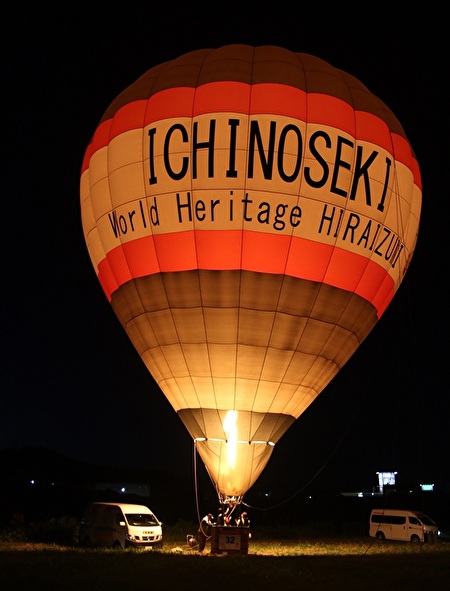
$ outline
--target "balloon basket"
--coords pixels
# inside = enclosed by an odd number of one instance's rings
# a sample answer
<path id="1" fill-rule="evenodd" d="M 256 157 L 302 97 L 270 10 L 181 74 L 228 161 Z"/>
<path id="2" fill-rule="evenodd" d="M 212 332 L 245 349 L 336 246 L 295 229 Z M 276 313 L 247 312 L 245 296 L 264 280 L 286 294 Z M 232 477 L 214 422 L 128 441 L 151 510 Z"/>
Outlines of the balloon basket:
<path id="1" fill-rule="evenodd" d="M 213 526 L 211 537 L 211 554 L 221 554 L 225 553 L 230 554 L 234 554 L 247 555 L 248 553 L 250 534 L 249 528 L 228 526 Z"/>

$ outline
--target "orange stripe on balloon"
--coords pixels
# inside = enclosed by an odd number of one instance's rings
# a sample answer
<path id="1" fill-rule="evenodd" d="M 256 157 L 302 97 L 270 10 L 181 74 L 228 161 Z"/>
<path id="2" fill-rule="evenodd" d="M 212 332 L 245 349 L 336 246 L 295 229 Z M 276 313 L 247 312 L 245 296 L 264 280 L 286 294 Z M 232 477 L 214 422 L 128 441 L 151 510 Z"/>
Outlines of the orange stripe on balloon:
<path id="1" fill-rule="evenodd" d="M 302 268 L 302 277 L 308 280 L 321 282 L 325 274 L 332 252 L 332 248 L 328 245 L 318 242 L 299 238 L 292 241 L 285 273 L 291 276 L 296 276 L 298 268 Z"/>
<path id="2" fill-rule="evenodd" d="M 376 295 L 373 299 L 373 303 L 377 311 L 378 317 L 382 316 L 392 299 L 395 294 L 392 280 L 390 276 L 386 274 L 383 280 L 379 285 L 378 290 Z"/>
<path id="3" fill-rule="evenodd" d="M 244 231 L 242 254 L 242 264 L 241 268 L 244 270 L 275 274 L 284 274 L 286 271 L 286 262 L 288 257 L 290 244 L 292 239 L 291 236 L 266 234 L 265 233 Z"/>
<path id="4" fill-rule="evenodd" d="M 304 91 L 285 85 L 266 83 L 252 86 L 234 81 L 220 81 L 195 88 L 185 87 L 168 89 L 152 95 L 147 101 L 140 100 L 127 104 L 116 113 L 113 124 L 108 120 L 99 125 L 87 150 L 82 165 L 82 172 L 88 168 L 91 156 L 99 149 L 103 148 L 118 134 L 150 124 L 162 119 L 182 117 L 190 117 L 209 112 L 235 112 L 253 115 L 264 113 L 280 116 L 292 117 L 312 123 L 332 126 L 354 136 L 356 127 L 358 138 L 379 145 L 390 152 L 395 146 L 395 157 L 413 171 L 416 184 L 421 188 L 419 167 L 408 143 L 405 139 L 389 131 L 387 123 L 381 126 L 386 132 L 380 131 L 380 119 L 371 114 L 360 111 L 354 111 L 351 105 L 330 95 L 313 93 L 305 95 Z M 305 111 L 305 96 L 308 100 Z M 248 101 L 251 90 L 250 108 Z"/>
<path id="5" fill-rule="evenodd" d="M 395 159 L 401 162 L 411 170 L 414 176 L 414 182 L 422 192 L 422 187 L 421 176 L 419 166 L 411 147 L 406 139 L 396 134 L 392 134 L 392 138 L 394 149 Z"/>
<path id="6" fill-rule="evenodd" d="M 333 248 L 331 257 L 322 281 L 326 284 L 330 285 L 334 285 L 351 292 L 357 292 L 360 280 L 368 264 L 368 259 L 364 257 L 356 255 L 340 248 Z"/>
<path id="7" fill-rule="evenodd" d="M 359 140 L 367 141 L 375 144 L 383 148 L 392 154 L 392 141 L 390 131 L 388 125 L 375 116 L 373 114 L 361 111 L 355 111 L 356 125 L 356 132 Z"/>
<path id="8" fill-rule="evenodd" d="M 373 303 L 378 310 L 382 308 L 383 304 L 382 304 L 389 292 L 390 296 L 389 301 L 394 296 L 394 283 L 392 279 L 386 271 L 374 261 L 365 259 L 367 267 L 364 273 L 360 279 L 357 288 L 357 293 L 361 295 L 367 300 Z M 352 260 L 355 260 L 355 255 L 353 255 Z"/>
<path id="9" fill-rule="evenodd" d="M 252 87 L 250 85 L 237 82 L 224 81 L 211 84 L 207 84 L 200 86 L 196 89 L 194 106 L 192 115 L 195 116 L 206 113 L 221 112 L 249 113 L 250 95 Z"/>
<path id="10" fill-rule="evenodd" d="M 184 87 L 178 87 L 164 90 L 152 95 L 149 99 L 144 124 L 148 125 L 156 121 L 164 119 L 180 117 L 192 117 L 193 114 L 192 109 L 196 88 Z"/>
<path id="11" fill-rule="evenodd" d="M 123 245 L 123 252 L 132 277 L 139 277 L 159 272 L 159 264 L 155 248 L 155 242 L 151 236 L 129 242 L 128 242 Z"/>
<path id="12" fill-rule="evenodd" d="M 145 100 L 140 100 L 126 105 L 119 109 L 112 121 L 110 132 L 111 138 L 115 137 L 130 130 L 142 128 L 144 125 L 145 114 L 148 102 Z"/>
<path id="13" fill-rule="evenodd" d="M 308 123 L 322 124 L 334 127 L 343 131 L 353 136 L 355 132 L 355 111 L 348 103 L 325 94 L 310 94 L 308 97 L 308 111 L 307 115 Z"/>
<path id="14" fill-rule="evenodd" d="M 355 293 L 373 304 L 381 316 L 394 294 L 394 282 L 387 272 L 375 261 L 340 248 L 300 238 L 244 231 L 192 231 L 151 236 L 123 244 L 112 250 L 100 264 L 98 269 L 99 279 L 108 298 L 121 285 L 132 279 L 161 272 L 179 272 L 197 269 L 228 271 L 238 269 L 269 274 L 281 274 L 326 284 Z"/>
<path id="15" fill-rule="evenodd" d="M 111 294 L 115 292 L 120 286 L 117 282 L 114 275 L 107 258 L 104 258 L 100 263 L 98 267 L 98 279 L 108 299 L 111 300 Z"/>
<path id="16" fill-rule="evenodd" d="M 108 252 L 106 256 L 109 264 L 109 266 L 114 274 L 114 278 L 119 286 L 125 283 L 133 278 L 130 269 L 130 257 L 126 257 L 125 249 L 121 246 L 122 247 L 115 248 Z"/>
<path id="17" fill-rule="evenodd" d="M 329 245 L 300 238 L 293 238 L 285 273 L 290 276 L 299 277 L 304 279 L 327 284 L 356 293 L 374 305 L 378 309 L 382 308 L 382 301 L 390 292 L 390 300 L 394 294 L 394 282 L 387 272 L 375 262 L 363 256 Z M 380 286 L 384 283 L 384 295 L 380 293 Z"/>
<path id="18" fill-rule="evenodd" d="M 289 86 L 285 86 L 278 84 L 265 83 L 252 86 L 251 98 L 251 114 L 261 114 L 268 113 L 290 117 L 306 121 L 307 113 L 307 94 L 302 90 Z"/>
<path id="19" fill-rule="evenodd" d="M 173 272 L 190 270 L 198 268 L 196 248 L 194 231 L 186 231 L 177 233 L 156 235 L 153 237 L 156 251 L 161 272 Z"/>
<path id="20" fill-rule="evenodd" d="M 108 145 L 110 140 L 110 130 L 112 123 L 112 119 L 105 121 L 98 126 L 90 143 L 85 153 L 82 165 L 82 173 L 89 168 L 90 160 L 93 155 L 100 149 Z"/>
<path id="21" fill-rule="evenodd" d="M 234 270 L 240 268 L 242 252 L 242 240 L 243 234 L 241 230 L 221 230 L 212 232 L 196 232 L 197 258 L 199 268 L 209 270 Z"/>

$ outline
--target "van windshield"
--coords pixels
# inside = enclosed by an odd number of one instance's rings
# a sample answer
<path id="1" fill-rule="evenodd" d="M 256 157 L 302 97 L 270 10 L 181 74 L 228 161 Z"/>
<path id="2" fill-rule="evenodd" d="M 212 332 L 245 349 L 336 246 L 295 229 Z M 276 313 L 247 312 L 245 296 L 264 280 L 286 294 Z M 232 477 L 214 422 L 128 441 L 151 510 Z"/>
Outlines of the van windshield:
<path id="1" fill-rule="evenodd" d="M 415 514 L 420 520 L 424 525 L 436 525 L 434 521 L 426 515 L 422 513 L 415 513 Z"/>
<path id="2" fill-rule="evenodd" d="M 159 522 L 156 517 L 152 514 L 133 514 L 127 513 L 126 518 L 129 524 L 135 526 L 140 526 L 159 525 Z"/>

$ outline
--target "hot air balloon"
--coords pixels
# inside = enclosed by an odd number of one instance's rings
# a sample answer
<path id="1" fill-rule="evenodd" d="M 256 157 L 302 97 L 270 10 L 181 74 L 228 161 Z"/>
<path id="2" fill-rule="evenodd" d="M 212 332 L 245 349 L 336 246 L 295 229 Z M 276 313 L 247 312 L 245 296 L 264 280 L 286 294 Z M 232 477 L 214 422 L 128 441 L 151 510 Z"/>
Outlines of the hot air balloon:
<path id="1" fill-rule="evenodd" d="M 234 45 L 194 51 L 152 68 L 122 92 L 107 108 L 87 147 L 82 166 L 80 186 L 82 224 L 88 251 L 99 281 L 120 322 L 149 371 L 187 429 L 222 502 L 241 502 L 265 467 L 277 442 L 332 380 L 375 326 L 400 286 L 416 246 L 421 206 L 421 181 L 418 163 L 403 129 L 394 114 L 356 78 L 316 57 L 272 46 Z"/>

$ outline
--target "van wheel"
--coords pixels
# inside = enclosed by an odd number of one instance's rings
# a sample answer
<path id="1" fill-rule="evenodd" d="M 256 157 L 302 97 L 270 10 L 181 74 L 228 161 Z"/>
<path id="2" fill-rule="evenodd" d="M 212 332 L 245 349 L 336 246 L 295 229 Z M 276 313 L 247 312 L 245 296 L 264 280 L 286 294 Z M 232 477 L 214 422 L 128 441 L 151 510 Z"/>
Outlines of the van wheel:
<path id="1" fill-rule="evenodd" d="M 115 540 L 113 544 L 113 549 L 117 550 L 121 549 L 121 543 L 117 540 Z"/>
<path id="2" fill-rule="evenodd" d="M 416 535 L 412 535 L 411 538 L 411 542 L 414 543 L 420 543 L 420 538 Z"/>
<path id="3" fill-rule="evenodd" d="M 376 533 L 376 539 L 380 541 L 381 541 L 385 540 L 385 536 L 383 532 L 381 531 L 380 531 Z"/>

